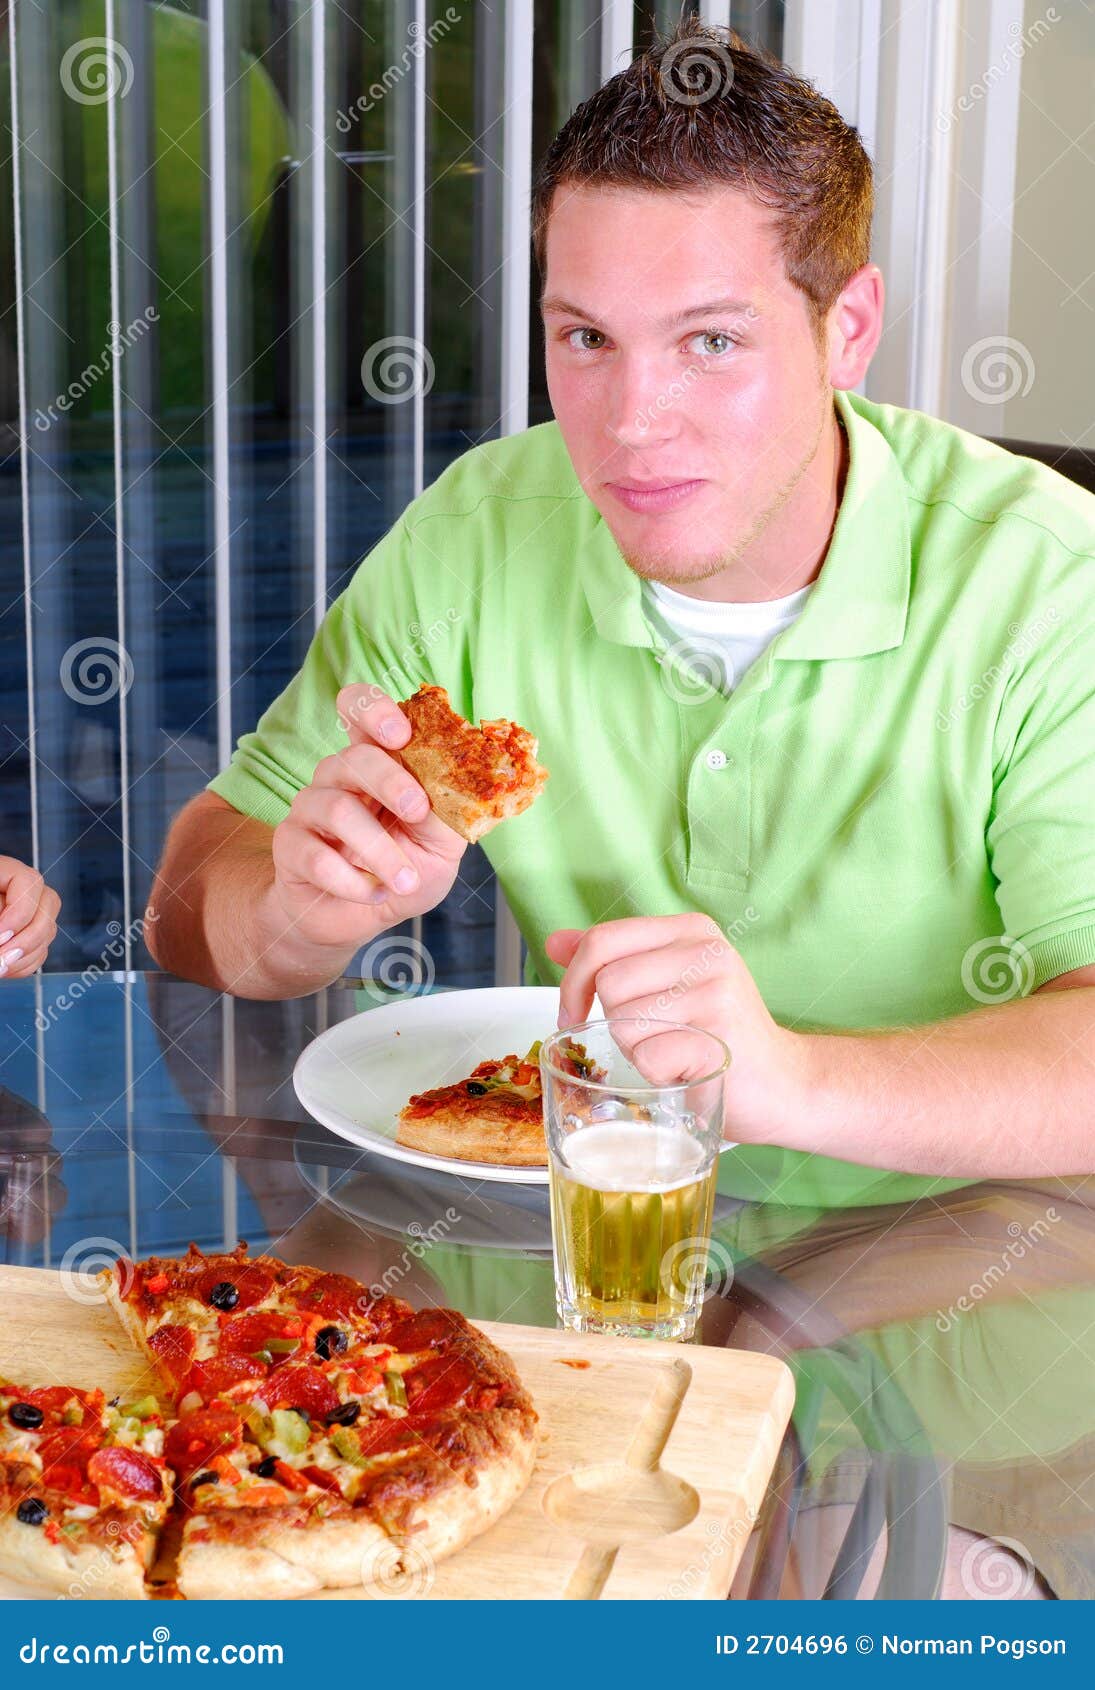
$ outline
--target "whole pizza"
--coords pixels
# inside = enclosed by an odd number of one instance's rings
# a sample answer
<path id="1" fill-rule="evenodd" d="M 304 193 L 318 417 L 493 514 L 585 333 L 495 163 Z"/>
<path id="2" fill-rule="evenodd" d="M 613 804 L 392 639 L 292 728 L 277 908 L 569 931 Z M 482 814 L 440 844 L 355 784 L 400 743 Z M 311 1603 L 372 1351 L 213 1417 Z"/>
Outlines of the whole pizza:
<path id="1" fill-rule="evenodd" d="M 61 1384 L 28 1390 L 0 1379 L 0 1572 L 63 1590 L 94 1564 L 96 1596 L 293 1597 L 390 1578 L 403 1565 L 420 1567 L 454 1552 L 495 1520 L 521 1495 L 535 1461 L 537 1416 L 509 1358 L 461 1315 L 445 1308 L 419 1312 L 344 1275 L 249 1255 L 243 1242 L 230 1254 L 205 1255 L 192 1243 L 186 1257 L 119 1261 L 99 1278 L 128 1335 L 152 1363 L 148 1391 L 125 1401 Z"/>

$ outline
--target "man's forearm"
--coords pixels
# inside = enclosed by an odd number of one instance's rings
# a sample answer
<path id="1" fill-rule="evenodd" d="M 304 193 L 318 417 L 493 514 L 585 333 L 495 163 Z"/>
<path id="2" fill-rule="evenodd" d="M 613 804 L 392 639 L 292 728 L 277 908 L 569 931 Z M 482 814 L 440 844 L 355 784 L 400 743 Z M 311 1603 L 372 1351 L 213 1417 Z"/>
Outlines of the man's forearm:
<path id="1" fill-rule="evenodd" d="M 207 810 L 197 803 L 187 807 L 174 824 L 150 900 L 146 938 L 160 967 L 190 980 L 247 998 L 279 999 L 305 995 L 338 978 L 358 947 L 338 951 L 302 943 L 274 896 L 274 866 L 271 850 L 272 828 L 228 809 Z"/>
<path id="2" fill-rule="evenodd" d="M 1095 1159 L 1095 986 L 1048 992 L 910 1030 L 796 1035 L 798 1065 L 792 1100 L 772 1139 L 788 1147 L 895 1171 L 955 1177 L 1041 1177 L 1089 1172 Z"/>

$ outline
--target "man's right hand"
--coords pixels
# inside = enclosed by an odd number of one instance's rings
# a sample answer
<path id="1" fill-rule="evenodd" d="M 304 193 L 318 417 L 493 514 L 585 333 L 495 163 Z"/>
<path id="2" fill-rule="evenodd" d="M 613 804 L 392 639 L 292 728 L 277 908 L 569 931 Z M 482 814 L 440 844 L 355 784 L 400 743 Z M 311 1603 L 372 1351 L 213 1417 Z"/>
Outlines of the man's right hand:
<path id="1" fill-rule="evenodd" d="M 339 718 L 350 737 L 350 746 L 318 763 L 311 784 L 296 795 L 289 814 L 273 831 L 274 880 L 268 896 L 301 942 L 314 947 L 356 947 L 374 935 L 437 906 L 452 888 L 467 842 L 436 816 L 422 787 L 393 754 L 412 736 L 409 722 L 393 699 L 369 684 L 344 687 L 338 697 Z"/>

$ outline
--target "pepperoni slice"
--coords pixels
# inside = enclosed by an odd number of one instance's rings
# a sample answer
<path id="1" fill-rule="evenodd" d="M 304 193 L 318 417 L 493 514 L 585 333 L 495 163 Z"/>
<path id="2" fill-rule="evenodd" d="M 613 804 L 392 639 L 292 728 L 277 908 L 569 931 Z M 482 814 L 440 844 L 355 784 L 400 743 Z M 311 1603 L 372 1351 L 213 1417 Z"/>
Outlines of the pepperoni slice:
<path id="1" fill-rule="evenodd" d="M 40 1387 L 25 1393 L 24 1400 L 42 1409 L 44 1414 L 59 1417 L 74 1398 L 82 1405 L 85 1411 L 85 1423 L 91 1417 L 96 1419 L 100 1417 L 104 1399 L 103 1393 L 98 1390 L 86 1391 L 64 1387 Z"/>
<path id="2" fill-rule="evenodd" d="M 354 1429 L 362 1452 L 366 1457 L 382 1454 L 407 1446 L 416 1440 L 416 1434 L 404 1418 L 378 1416 L 364 1423 L 359 1423 Z"/>
<path id="3" fill-rule="evenodd" d="M 333 1386 L 322 1372 L 312 1366 L 291 1363 L 276 1367 L 255 1393 L 271 1408 L 302 1408 L 312 1417 L 321 1419 L 339 1405 L 339 1397 Z"/>
<path id="4" fill-rule="evenodd" d="M 266 1364 L 247 1355 L 230 1354 L 194 1364 L 183 1383 L 182 1396 L 194 1391 L 207 1402 L 242 1382 L 263 1377 L 267 1370 Z"/>
<path id="5" fill-rule="evenodd" d="M 368 1319 L 374 1302 L 366 1287 L 348 1276 L 335 1273 L 322 1273 L 301 1284 L 294 1283 L 289 1289 L 294 1302 L 305 1312 L 321 1314 L 332 1320 L 344 1320 L 359 1323 Z"/>
<path id="6" fill-rule="evenodd" d="M 41 1439 L 39 1449 L 44 1468 L 50 1469 L 73 1466 L 83 1472 L 90 1454 L 98 1447 L 101 1431 L 97 1418 L 93 1417 L 84 1424 L 77 1426 L 54 1425 Z"/>
<path id="7" fill-rule="evenodd" d="M 182 1478 L 207 1465 L 212 1455 L 235 1444 L 239 1440 L 242 1424 L 240 1416 L 226 1406 L 215 1405 L 201 1409 L 179 1421 L 167 1431 L 164 1447 L 165 1462 Z"/>
<path id="8" fill-rule="evenodd" d="M 222 1357 L 231 1354 L 248 1354 L 262 1349 L 270 1338 L 282 1339 L 288 1336 L 299 1336 L 303 1323 L 300 1318 L 273 1311 L 258 1311 L 234 1317 L 226 1321 L 221 1331 L 220 1352 Z M 297 1333 L 291 1332 L 295 1325 Z"/>
<path id="9" fill-rule="evenodd" d="M 155 1330 L 148 1339 L 148 1347 L 177 1384 L 184 1378 L 189 1368 L 196 1346 L 196 1334 L 191 1328 L 178 1324 L 166 1323 Z"/>
<path id="10" fill-rule="evenodd" d="M 475 1368 L 465 1357 L 455 1355 L 436 1357 L 402 1375 L 411 1411 L 416 1414 L 431 1413 L 458 1405 L 478 1379 Z"/>
<path id="11" fill-rule="evenodd" d="M 136 1500 L 157 1499 L 162 1496 L 163 1490 L 161 1474 L 152 1461 L 141 1452 L 121 1446 L 111 1446 L 94 1452 L 87 1463 L 88 1480 L 101 1488 L 106 1486 L 124 1498 Z"/>
<path id="12" fill-rule="evenodd" d="M 235 1287 L 238 1299 L 234 1306 L 236 1310 L 244 1310 L 263 1300 L 273 1287 L 273 1277 L 263 1269 L 255 1265 L 242 1266 L 229 1260 L 202 1273 L 194 1292 L 204 1303 L 209 1303 L 211 1293 L 217 1285 L 227 1282 Z"/>
<path id="13" fill-rule="evenodd" d="M 396 1323 L 385 1333 L 384 1342 L 391 1345 L 393 1349 L 405 1354 L 431 1348 L 435 1349 L 445 1346 L 457 1337 L 463 1336 L 465 1330 L 464 1321 L 445 1310 L 426 1310 Z"/>

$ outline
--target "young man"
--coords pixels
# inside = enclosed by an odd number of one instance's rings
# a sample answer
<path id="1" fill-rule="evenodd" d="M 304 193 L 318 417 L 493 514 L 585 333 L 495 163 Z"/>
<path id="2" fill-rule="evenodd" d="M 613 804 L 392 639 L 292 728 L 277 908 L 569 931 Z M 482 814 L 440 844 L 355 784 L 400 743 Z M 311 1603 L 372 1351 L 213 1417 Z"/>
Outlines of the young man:
<path id="1" fill-rule="evenodd" d="M 924 1282 L 921 1325 L 887 1326 L 886 1263 L 945 1225 L 963 1236 L 976 1205 L 990 1251 L 1014 1234 L 999 1198 L 937 1197 L 975 1179 L 1083 1175 L 1095 1160 L 1095 645 L 1087 609 L 1095 582 L 1095 501 L 1054 474 L 929 417 L 855 396 L 882 332 L 883 280 L 869 258 L 873 182 L 859 137 L 815 90 L 726 37 L 688 27 L 620 73 L 573 114 L 547 153 L 533 195 L 552 423 L 468 451 L 405 511 L 330 611 L 298 676 L 171 830 L 154 895 L 156 956 L 174 972 L 250 997 L 292 997 L 331 981 L 364 943 L 445 898 L 465 848 L 393 755 L 410 731 L 395 701 L 439 682 L 468 719 L 508 715 L 535 730 L 552 780 L 536 804 L 483 842 L 529 945 L 529 982 L 561 982 L 561 1021 L 584 1017 L 595 989 L 605 1010 L 713 1027 L 732 1047 L 721 1185 L 753 1200 L 739 1246 L 753 1253 L 797 1234 L 780 1266 L 815 1296 L 856 1285 L 854 1262 L 869 1259 L 869 1285 L 834 1305 L 851 1326 L 888 1331 L 887 1376 L 902 1374 L 919 1408 L 973 1447 L 961 1415 L 993 1388 L 956 1385 L 965 1362 L 951 1349 L 924 1388 L 934 1303 L 969 1287 Z M 979 1472 L 951 1518 L 995 1536 L 1020 1537 L 1065 1593 L 1092 1594 L 1095 1553 L 1054 1559 L 1055 1525 L 1015 1532 L 1011 1503 Z M 708 58 L 704 98 L 677 73 L 687 53 Z M 1080 1281 L 1083 1246 L 1070 1250 L 1066 1280 Z"/>
<path id="2" fill-rule="evenodd" d="M 680 44 L 637 60 L 574 113 L 549 150 L 533 192 L 553 422 L 467 452 L 405 511 L 328 614 L 300 673 L 171 830 L 155 892 L 157 957 L 170 970 L 248 996 L 293 996 L 335 978 L 360 945 L 446 896 L 465 848 L 391 754 L 410 732 L 394 700 L 437 681 L 468 718 L 509 715 L 534 729 L 552 781 L 532 809 L 489 835 L 484 846 L 530 946 L 528 980 L 562 981 L 562 1018 L 582 1018 L 596 988 L 605 1011 L 692 1020 L 724 1034 L 734 1052 L 726 1103 L 739 1192 L 821 1203 L 918 1195 L 925 1175 L 953 1178 L 1083 1173 L 1095 1155 L 1095 903 L 1095 654 L 1087 609 L 1095 576 L 1095 501 L 1050 471 L 923 415 L 854 396 L 882 332 L 883 278 L 868 258 L 873 186 L 867 154 L 832 106 L 786 70 L 709 34 L 695 39 L 723 84 L 702 101 L 675 79 Z"/>

